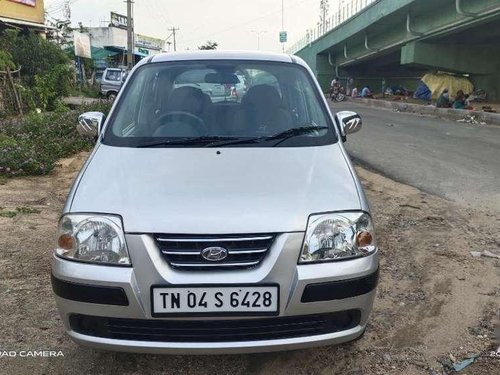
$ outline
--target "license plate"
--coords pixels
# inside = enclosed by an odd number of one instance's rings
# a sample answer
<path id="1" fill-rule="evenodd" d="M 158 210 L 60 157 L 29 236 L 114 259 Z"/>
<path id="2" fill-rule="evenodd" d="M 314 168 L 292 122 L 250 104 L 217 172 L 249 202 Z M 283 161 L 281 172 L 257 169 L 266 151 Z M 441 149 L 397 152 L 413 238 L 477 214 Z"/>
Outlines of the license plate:
<path id="1" fill-rule="evenodd" d="M 152 286 L 152 309 L 153 316 L 192 315 L 247 315 L 275 315 L 278 313 L 279 301 L 279 289 L 277 285 L 260 286 L 201 286 L 191 287 L 187 286 L 177 287 L 168 287 Z"/>

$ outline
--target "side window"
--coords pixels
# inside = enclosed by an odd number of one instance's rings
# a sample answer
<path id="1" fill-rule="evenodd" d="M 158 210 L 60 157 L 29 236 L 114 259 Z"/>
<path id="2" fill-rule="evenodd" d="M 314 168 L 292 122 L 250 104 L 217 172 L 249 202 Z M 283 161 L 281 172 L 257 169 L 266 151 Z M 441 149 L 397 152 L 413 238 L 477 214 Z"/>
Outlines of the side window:
<path id="1" fill-rule="evenodd" d="M 117 136 L 124 137 L 130 136 L 136 132 L 138 111 L 143 105 L 142 105 L 145 88 L 145 80 L 151 76 L 142 74 L 132 82 L 127 96 L 125 100 L 120 100 L 118 114 L 116 118 L 116 125 L 113 127 L 113 131 Z"/>
<path id="2" fill-rule="evenodd" d="M 324 113 L 318 100 L 317 94 L 314 90 L 314 87 L 306 82 L 306 78 L 304 75 L 300 75 L 298 81 L 298 88 L 301 92 L 304 99 L 304 103 L 306 111 L 306 121 L 309 125 L 313 123 L 321 126 L 325 126 L 325 118 Z"/>
<path id="3" fill-rule="evenodd" d="M 106 79 L 112 81 L 120 81 L 121 79 L 121 73 L 120 71 L 112 70 L 108 70 L 106 74 Z"/>
<path id="4" fill-rule="evenodd" d="M 308 107 L 306 101 L 306 96 L 303 87 L 298 79 L 293 79 L 288 86 L 287 84 L 288 99 L 290 110 L 291 115 L 295 125 L 300 126 L 306 125 L 310 122 L 309 119 Z"/>

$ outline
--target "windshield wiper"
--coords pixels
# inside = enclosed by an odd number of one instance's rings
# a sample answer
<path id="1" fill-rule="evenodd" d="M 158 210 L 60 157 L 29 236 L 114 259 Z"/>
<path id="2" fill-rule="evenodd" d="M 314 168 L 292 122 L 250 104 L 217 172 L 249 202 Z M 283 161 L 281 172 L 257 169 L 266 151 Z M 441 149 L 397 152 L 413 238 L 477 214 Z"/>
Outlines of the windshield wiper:
<path id="1" fill-rule="evenodd" d="M 258 143 L 263 140 L 267 140 L 267 137 L 240 137 L 233 140 L 232 140 L 217 142 L 208 143 L 205 147 L 217 147 L 222 146 L 220 147 L 231 145 L 245 144 Z"/>
<path id="2" fill-rule="evenodd" d="M 239 139 L 234 137 L 212 136 L 203 136 L 199 137 L 188 137 L 176 139 L 157 141 L 143 143 L 136 146 L 138 148 L 150 148 L 163 146 L 176 145 L 190 145 L 203 143 L 207 143 L 219 141 L 233 141 Z"/>
<path id="3" fill-rule="evenodd" d="M 271 136 L 266 136 L 250 138 L 242 138 L 234 140 L 210 143 L 205 146 L 208 147 L 220 147 L 232 145 L 258 143 L 266 141 L 279 139 L 279 142 L 275 143 L 273 147 L 286 140 L 293 137 L 310 133 L 314 131 L 322 130 L 329 128 L 326 126 L 301 126 L 303 127 L 293 128 L 289 129 Z"/>
<path id="4" fill-rule="evenodd" d="M 328 128 L 327 126 L 302 126 L 304 127 L 292 128 L 272 136 L 268 138 L 271 139 L 279 139 L 283 141 L 292 137 L 303 135 L 316 131 L 325 129 L 329 129 Z M 275 145 L 278 144 L 277 142 Z"/>

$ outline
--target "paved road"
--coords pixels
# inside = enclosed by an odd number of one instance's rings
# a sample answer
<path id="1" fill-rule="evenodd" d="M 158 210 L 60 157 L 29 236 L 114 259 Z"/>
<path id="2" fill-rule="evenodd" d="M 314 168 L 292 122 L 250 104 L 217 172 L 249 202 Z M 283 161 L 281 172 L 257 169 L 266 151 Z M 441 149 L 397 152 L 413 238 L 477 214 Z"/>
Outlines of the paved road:
<path id="1" fill-rule="evenodd" d="M 474 125 L 410 114 L 396 113 L 389 110 L 372 108 L 364 105 L 350 102 L 334 104 L 334 110 L 352 110 L 358 112 L 363 118 L 363 130 L 348 137 L 347 148 L 353 159 L 394 179 L 419 188 L 423 190 L 451 200 L 500 211 L 500 126 Z"/>

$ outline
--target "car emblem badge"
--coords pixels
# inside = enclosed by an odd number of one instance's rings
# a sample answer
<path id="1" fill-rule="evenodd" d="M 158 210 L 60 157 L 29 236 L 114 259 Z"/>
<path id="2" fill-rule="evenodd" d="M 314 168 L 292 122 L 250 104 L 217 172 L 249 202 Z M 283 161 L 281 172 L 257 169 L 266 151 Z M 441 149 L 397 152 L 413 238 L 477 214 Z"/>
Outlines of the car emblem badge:
<path id="1" fill-rule="evenodd" d="M 203 249 L 201 252 L 201 256 L 206 260 L 214 262 L 224 260 L 228 255 L 228 250 L 224 248 L 220 247 L 210 247 Z"/>

